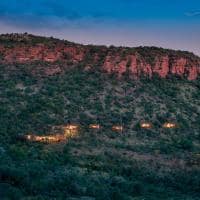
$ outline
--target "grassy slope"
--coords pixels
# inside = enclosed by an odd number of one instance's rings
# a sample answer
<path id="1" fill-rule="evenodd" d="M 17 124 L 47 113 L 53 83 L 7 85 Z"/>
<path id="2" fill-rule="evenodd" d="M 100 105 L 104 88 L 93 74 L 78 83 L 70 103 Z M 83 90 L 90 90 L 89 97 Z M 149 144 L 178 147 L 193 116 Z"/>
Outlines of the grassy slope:
<path id="1" fill-rule="evenodd" d="M 12 66 L 0 66 L 0 99 L 1 103 L 0 110 L 0 170 L 1 174 L 0 195 L 4 197 L 8 196 L 12 199 L 37 199 L 69 199 L 73 197 L 89 199 L 93 197 L 99 199 L 200 199 L 199 189 L 200 185 L 199 157 L 200 147 L 200 107 L 199 94 L 200 84 L 199 80 L 193 82 L 172 78 L 167 80 L 156 78 L 150 81 L 146 79 L 135 81 L 126 78 L 119 80 L 104 74 L 97 70 L 88 72 L 77 69 L 71 70 L 63 74 L 48 78 L 44 78 L 30 75 L 30 66 L 20 65 L 17 70 L 12 70 Z M 51 125 L 65 124 L 68 120 L 82 124 L 82 128 L 79 137 L 71 140 L 66 144 L 47 145 L 22 143 L 16 140 L 16 135 L 31 132 L 38 134 L 48 133 Z M 160 125 L 166 120 L 175 120 L 180 125 L 179 129 L 173 130 L 163 130 Z M 113 124 L 118 124 L 122 121 L 126 129 L 122 135 L 110 131 L 109 127 Z M 153 122 L 155 128 L 151 130 L 140 130 L 138 125 L 141 120 L 149 120 Z M 98 132 L 87 131 L 87 124 L 97 122 L 102 124 L 105 128 Z"/>

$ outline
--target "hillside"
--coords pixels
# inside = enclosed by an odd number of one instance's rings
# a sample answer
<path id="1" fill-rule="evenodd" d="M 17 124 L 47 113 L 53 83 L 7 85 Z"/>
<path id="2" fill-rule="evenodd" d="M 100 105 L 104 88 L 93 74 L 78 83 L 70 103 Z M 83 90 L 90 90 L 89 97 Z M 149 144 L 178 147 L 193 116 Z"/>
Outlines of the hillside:
<path id="1" fill-rule="evenodd" d="M 23 63 L 41 61 L 49 62 L 50 64 L 49 68 L 44 68 L 44 74 L 48 75 L 52 75 L 57 73 L 61 73 L 70 66 L 82 65 L 86 69 L 94 68 L 98 66 L 104 71 L 117 74 L 120 78 L 123 74 L 127 74 L 132 78 L 138 78 L 142 76 L 146 76 L 151 77 L 156 74 L 164 78 L 173 75 L 186 78 L 189 80 L 193 80 L 197 78 L 200 73 L 200 58 L 188 52 L 170 50 L 153 47 L 139 47 L 135 48 L 117 47 L 94 46 L 90 45 L 86 46 L 66 41 L 62 41 L 57 39 L 40 37 L 27 34 L 9 34 L 5 35 L 0 35 L 0 63 Z M 34 68 L 34 72 L 38 69 Z"/>
<path id="2" fill-rule="evenodd" d="M 39 37 L 26 34 L 0 35 L 1 56 L 0 67 L 0 193 L 1 199 L 46 200 L 44 199 L 94 200 L 200 200 L 200 79 L 196 73 L 199 69 L 199 58 L 191 53 L 155 48 L 124 48 L 85 46 L 50 38 Z M 30 133 L 37 135 L 49 134 L 53 126 L 66 124 L 73 123 L 80 125 L 79 135 L 64 142 L 49 144 L 37 143 L 18 140 L 18 136 Z M 116 64 L 122 62 L 123 55 L 137 55 L 146 65 L 136 65 L 141 74 L 137 77 L 129 71 L 123 74 L 120 67 Z M 155 61 L 163 56 L 168 56 L 170 69 L 165 78 L 160 73 L 147 74 L 143 73 L 148 65 L 152 69 L 156 69 Z M 163 129 L 162 124 L 167 121 L 178 123 L 178 127 L 173 129 Z M 140 121 L 150 121 L 154 126 L 150 129 L 140 129 Z M 107 60 L 112 51 L 113 56 L 111 60 L 116 71 L 108 70 Z M 111 131 L 112 125 L 123 125 L 124 129 L 122 133 Z M 92 130 L 87 127 L 96 122 L 103 127 L 99 130 Z M 62 52 L 64 48 L 71 48 L 65 56 Z M 190 74 L 190 69 L 195 69 L 195 76 Z M 125 64 L 127 69 L 131 66 L 130 62 Z M 173 74 L 171 70 L 176 68 L 177 72 Z M 120 60 L 115 56 L 120 54 Z M 194 80 L 187 80 L 192 76 Z M 182 61 L 188 63 L 182 65 Z M 176 63 L 175 68 L 171 67 Z"/>

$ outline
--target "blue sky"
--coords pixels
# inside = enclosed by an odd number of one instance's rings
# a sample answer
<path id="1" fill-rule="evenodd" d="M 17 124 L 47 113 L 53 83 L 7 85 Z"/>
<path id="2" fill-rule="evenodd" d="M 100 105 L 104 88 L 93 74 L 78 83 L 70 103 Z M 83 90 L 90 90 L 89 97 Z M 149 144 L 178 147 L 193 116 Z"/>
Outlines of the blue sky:
<path id="1" fill-rule="evenodd" d="M 97 44 L 131 46 L 158 46 L 176 49 L 188 50 L 200 55 L 200 0 L 70 0 L 0 0 L 0 33 L 19 32 L 27 32 L 41 35 L 52 36 L 77 42 L 87 44 Z"/>

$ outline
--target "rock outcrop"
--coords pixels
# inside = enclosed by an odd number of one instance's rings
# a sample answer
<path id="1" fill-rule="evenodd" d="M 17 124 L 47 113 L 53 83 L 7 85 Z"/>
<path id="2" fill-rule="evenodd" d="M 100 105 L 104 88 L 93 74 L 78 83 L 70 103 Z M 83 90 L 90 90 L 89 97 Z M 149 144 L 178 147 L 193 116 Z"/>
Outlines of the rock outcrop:
<path id="1" fill-rule="evenodd" d="M 80 63 L 88 69 L 94 68 L 94 66 L 100 66 L 106 73 L 115 73 L 120 77 L 127 73 L 134 78 L 138 78 L 141 76 L 146 76 L 151 77 L 155 74 L 163 78 L 164 78 L 170 75 L 174 75 L 186 78 L 189 80 L 194 80 L 200 75 L 200 58 L 191 53 L 179 51 L 169 50 L 153 47 L 140 47 L 136 48 L 116 47 L 112 47 L 84 45 L 77 44 L 66 41 L 63 41 L 52 38 L 44 38 L 26 34 L 9 34 L 0 36 L 0 63 L 30 63 L 37 61 L 46 62 L 51 66 L 46 68 L 45 75 L 53 75 L 57 73 L 61 73 L 64 68 L 61 69 L 56 63 L 63 63 L 63 66 L 74 66 Z"/>

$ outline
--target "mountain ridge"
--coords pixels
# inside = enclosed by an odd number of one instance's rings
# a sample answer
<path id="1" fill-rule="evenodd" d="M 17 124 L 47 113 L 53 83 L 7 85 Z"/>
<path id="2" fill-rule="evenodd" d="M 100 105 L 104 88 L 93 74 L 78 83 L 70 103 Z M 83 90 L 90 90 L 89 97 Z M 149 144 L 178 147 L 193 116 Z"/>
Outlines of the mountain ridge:
<path id="1" fill-rule="evenodd" d="M 152 74 L 153 79 L 143 77 L 142 62 L 144 69 L 155 65 L 159 68 L 158 58 L 162 58 L 160 66 L 167 64 L 172 68 L 173 64 L 173 58 L 177 60 L 176 70 L 181 70 L 178 66 L 185 62 L 184 59 L 191 63 L 199 62 L 199 58 L 188 52 L 180 52 L 152 47 L 146 48 L 132 48 L 93 46 L 86 46 L 50 38 L 38 37 L 25 34 L 21 35 L 13 34 L 0 37 L 0 46 L 4 49 L 0 64 L 0 198 L 5 199 L 44 200 L 48 199 L 69 200 L 157 200 L 195 200 L 200 199 L 199 187 L 200 179 L 200 78 L 192 81 L 182 78 L 168 74 L 165 79 Z M 33 138 L 46 138 L 50 136 L 61 136 L 58 128 L 66 125 L 73 125 L 79 127 L 75 137 L 71 137 L 67 140 L 56 143 L 42 143 Z M 134 58 L 137 62 L 137 70 L 140 74 L 141 78 L 130 72 Z M 175 128 L 162 128 L 166 122 L 177 124 Z M 153 126 L 147 129 L 140 126 L 143 121 Z M 99 124 L 103 128 L 91 129 L 90 124 Z M 33 141 L 24 141 L 22 135 L 33 139 Z M 113 127 L 123 127 L 123 132 L 116 131 Z M 127 71 L 123 73 L 124 65 Z M 79 60 L 82 54 L 84 59 Z"/>
<path id="2" fill-rule="evenodd" d="M 86 45 L 79 44 L 67 41 L 68 40 L 61 40 L 50 37 L 49 38 L 40 36 L 36 36 L 25 33 L 26 34 L 4 34 L 0 35 L 0 63 L 28 63 L 38 61 L 46 62 L 52 67 L 44 69 L 46 75 L 53 75 L 57 73 L 61 73 L 63 69 L 59 66 L 61 65 L 66 67 L 71 66 L 82 65 L 87 70 L 99 66 L 104 71 L 110 74 L 115 73 L 119 78 L 125 74 L 132 78 L 137 79 L 143 76 L 151 77 L 156 74 L 162 78 L 172 75 L 178 76 L 189 80 L 193 80 L 197 79 L 200 73 L 200 58 L 192 53 L 184 51 L 179 51 L 154 47 L 116 47 L 112 46 L 108 47 L 104 46 Z M 55 64 L 59 62 L 60 64 Z"/>

